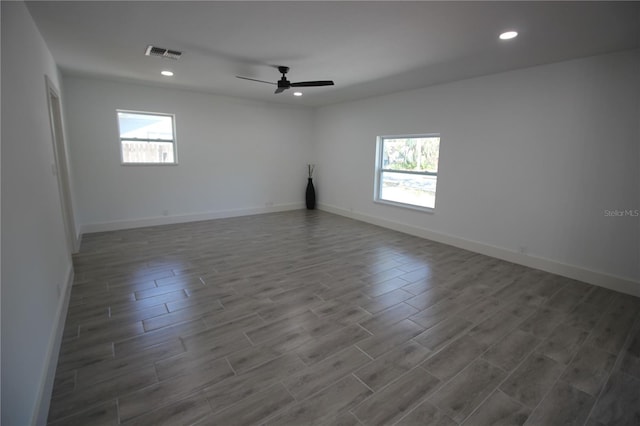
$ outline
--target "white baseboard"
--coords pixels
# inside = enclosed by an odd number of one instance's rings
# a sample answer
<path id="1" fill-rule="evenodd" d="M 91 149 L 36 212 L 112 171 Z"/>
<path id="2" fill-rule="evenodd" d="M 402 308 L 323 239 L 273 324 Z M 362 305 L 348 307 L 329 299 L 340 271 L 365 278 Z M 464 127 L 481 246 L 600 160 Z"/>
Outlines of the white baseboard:
<path id="1" fill-rule="evenodd" d="M 304 203 L 289 203 L 263 207 L 228 210 L 191 214 L 168 216 L 151 217 L 129 220 L 98 223 L 81 225 L 81 234 L 110 231 L 145 227 L 198 221 L 253 215 L 301 209 L 305 208 Z"/>
<path id="2" fill-rule="evenodd" d="M 35 426 L 44 425 L 47 423 L 47 419 L 58 359 L 65 323 L 66 317 L 74 276 L 73 266 L 70 265 L 66 281 L 63 285 L 56 314 L 53 331 L 48 345 L 46 358 L 47 364 L 45 367 L 38 394 L 37 404 L 35 408 L 31 424 Z"/>
<path id="3" fill-rule="evenodd" d="M 438 242 L 504 260 L 514 263 L 552 273 L 635 296 L 640 297 L 640 282 L 596 271 L 573 265 L 567 264 L 544 258 L 523 254 L 502 248 L 475 241 L 465 239 L 451 235 L 436 232 L 406 224 L 351 211 L 327 204 L 320 204 L 316 207 L 321 210 L 408 234 Z"/>

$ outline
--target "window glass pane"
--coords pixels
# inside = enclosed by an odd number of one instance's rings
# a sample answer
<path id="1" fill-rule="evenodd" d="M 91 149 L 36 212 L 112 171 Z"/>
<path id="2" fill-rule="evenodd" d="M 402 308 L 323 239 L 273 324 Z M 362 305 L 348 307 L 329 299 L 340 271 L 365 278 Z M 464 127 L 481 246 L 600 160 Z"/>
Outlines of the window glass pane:
<path id="1" fill-rule="evenodd" d="M 143 114 L 124 112 L 118 112 L 120 135 L 120 139 L 160 139 L 170 141 L 174 139 L 172 117 L 165 115 L 157 115 Z"/>
<path id="2" fill-rule="evenodd" d="M 439 153 L 440 137 L 422 137 L 418 138 L 385 138 L 383 141 L 382 164 L 382 169 L 417 171 L 437 172 Z"/>
<path id="3" fill-rule="evenodd" d="M 382 172 L 380 186 L 380 199 L 384 200 L 430 208 L 435 208 L 435 203 L 437 176 L 420 175 L 399 173 L 395 172 Z"/>
<path id="4" fill-rule="evenodd" d="M 122 140 L 122 157 L 123 163 L 174 163 L 174 145 L 170 142 L 158 142 L 132 141 Z"/>

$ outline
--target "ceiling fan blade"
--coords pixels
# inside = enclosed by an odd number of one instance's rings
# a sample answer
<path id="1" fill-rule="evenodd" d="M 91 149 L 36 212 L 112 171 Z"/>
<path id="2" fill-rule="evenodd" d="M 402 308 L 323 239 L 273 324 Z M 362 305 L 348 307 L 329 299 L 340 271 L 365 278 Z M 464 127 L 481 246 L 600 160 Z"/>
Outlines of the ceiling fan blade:
<path id="1" fill-rule="evenodd" d="M 292 87 L 310 87 L 329 86 L 333 86 L 334 82 L 330 80 L 326 80 L 308 81 L 292 83 L 287 79 L 286 75 L 290 69 L 285 66 L 277 66 L 278 70 L 282 75 L 280 79 L 276 82 L 271 82 L 247 77 L 237 76 L 236 77 L 241 79 L 274 85 L 278 86 L 277 87 L 274 93 L 279 94 Z"/>
<path id="2" fill-rule="evenodd" d="M 334 82 L 329 80 L 324 80 L 326 81 L 313 81 L 299 82 L 291 83 L 291 87 L 309 87 L 326 86 L 330 86 L 334 85 Z"/>
<path id="3" fill-rule="evenodd" d="M 252 81 L 264 83 L 275 85 L 276 85 L 276 83 L 267 81 L 250 78 L 240 76 L 236 76 L 236 78 Z"/>

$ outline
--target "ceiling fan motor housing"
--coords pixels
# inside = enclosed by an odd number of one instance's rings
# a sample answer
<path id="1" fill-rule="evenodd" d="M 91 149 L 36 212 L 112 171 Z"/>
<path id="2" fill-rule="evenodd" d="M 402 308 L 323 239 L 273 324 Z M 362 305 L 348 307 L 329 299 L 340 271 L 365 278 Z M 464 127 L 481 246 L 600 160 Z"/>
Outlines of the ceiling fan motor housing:
<path id="1" fill-rule="evenodd" d="M 277 82 L 277 87 L 280 88 L 289 88 L 291 87 L 291 83 L 284 77 Z"/>
<path id="2" fill-rule="evenodd" d="M 287 89 L 291 87 L 291 83 L 287 80 L 286 75 L 286 74 L 289 70 L 289 67 L 283 66 L 278 66 L 278 69 L 282 76 L 280 80 L 278 80 L 277 85 L 278 88 L 282 88 Z"/>

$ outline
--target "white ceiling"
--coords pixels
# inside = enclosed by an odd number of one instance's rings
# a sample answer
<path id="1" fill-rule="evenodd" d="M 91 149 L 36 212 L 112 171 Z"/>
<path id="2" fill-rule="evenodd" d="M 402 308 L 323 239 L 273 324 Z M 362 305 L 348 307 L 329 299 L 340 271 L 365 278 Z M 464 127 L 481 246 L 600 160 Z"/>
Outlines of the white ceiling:
<path id="1" fill-rule="evenodd" d="M 55 59 L 64 73 L 85 74 L 184 88 L 252 99 L 308 105 L 323 105 L 567 59 L 640 47 L 640 2 L 269 2 L 192 2 L 180 1 L 144 2 L 46 1 L 27 4 Z M 236 79 L 238 75 L 276 82 L 280 75 L 271 65 L 291 66 L 290 81 L 333 79 L 335 87 L 306 88 L 302 98 L 294 98 L 291 89 L 279 95 L 273 94 L 274 86 Z M 148 44 L 184 51 L 180 61 L 143 56 Z M 516 29 L 521 35 L 512 41 L 500 41 L 497 34 L 507 29 Z M 176 76 L 169 78 L 160 76 L 161 69 L 172 69 Z"/>

